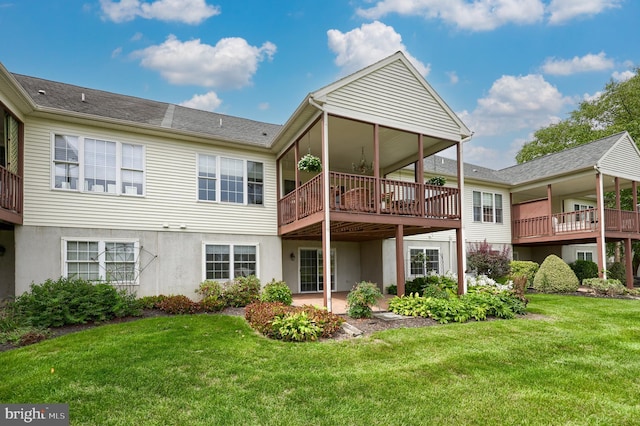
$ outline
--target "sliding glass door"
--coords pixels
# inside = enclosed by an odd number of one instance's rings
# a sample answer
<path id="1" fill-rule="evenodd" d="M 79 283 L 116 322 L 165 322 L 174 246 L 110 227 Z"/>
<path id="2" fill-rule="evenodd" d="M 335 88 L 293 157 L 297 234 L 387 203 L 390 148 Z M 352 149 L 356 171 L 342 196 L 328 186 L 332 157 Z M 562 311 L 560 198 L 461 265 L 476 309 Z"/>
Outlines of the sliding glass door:
<path id="1" fill-rule="evenodd" d="M 320 249 L 300 249 L 299 256 L 299 272 L 300 292 L 319 292 L 323 291 L 323 280 L 324 276 L 322 250 Z M 332 289 L 334 292 L 336 288 L 335 271 L 335 250 L 331 249 L 331 269 L 330 280 Z"/>

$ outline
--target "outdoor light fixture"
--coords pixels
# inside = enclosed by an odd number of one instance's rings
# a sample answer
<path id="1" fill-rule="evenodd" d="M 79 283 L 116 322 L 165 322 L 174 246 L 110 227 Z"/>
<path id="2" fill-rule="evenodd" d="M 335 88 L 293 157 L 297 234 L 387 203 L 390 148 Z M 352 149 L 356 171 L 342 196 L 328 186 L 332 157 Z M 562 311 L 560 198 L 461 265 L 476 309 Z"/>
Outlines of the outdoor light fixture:
<path id="1" fill-rule="evenodd" d="M 291 251 L 290 257 L 291 261 L 295 261 L 295 254 L 292 252 Z"/>

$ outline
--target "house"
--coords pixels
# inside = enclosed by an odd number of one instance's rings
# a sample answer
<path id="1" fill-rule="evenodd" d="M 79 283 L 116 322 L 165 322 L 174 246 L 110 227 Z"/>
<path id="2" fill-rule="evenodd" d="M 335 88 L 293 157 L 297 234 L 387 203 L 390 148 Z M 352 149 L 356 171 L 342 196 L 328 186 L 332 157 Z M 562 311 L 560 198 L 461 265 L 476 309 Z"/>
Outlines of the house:
<path id="1" fill-rule="evenodd" d="M 106 280 L 140 294 L 192 294 L 203 279 L 227 280 L 237 275 L 255 273 L 263 281 L 285 279 L 295 293 L 323 291 L 330 307 L 330 289 L 347 291 L 358 281 L 369 280 L 383 284 L 384 264 L 395 263 L 396 276 L 389 279 L 404 286 L 405 236 L 451 229 L 462 242 L 462 178 L 456 186 L 443 188 L 425 184 L 421 179 L 422 159 L 452 146 L 460 154 L 461 143 L 472 134 L 402 54 L 398 53 L 308 95 L 284 125 L 274 125 L 10 73 L 0 67 L 0 101 L 5 117 L 4 151 L 11 154 L 3 160 L 0 245 L 6 250 L 0 262 L 3 295 L 23 293 L 31 284 L 62 276 L 77 276 L 92 280 Z M 322 172 L 315 174 L 297 170 L 297 161 L 307 152 L 322 158 Z M 391 179 L 387 175 L 415 162 L 418 172 L 412 181 Z M 395 242 L 396 252 L 388 259 L 382 243 L 391 237 Z M 463 259 L 463 244 L 456 244 L 457 259 Z"/>
<path id="2" fill-rule="evenodd" d="M 356 282 L 367 280 L 385 287 L 395 283 L 402 294 L 405 280 L 428 269 L 457 271 L 459 292 L 464 292 L 465 252 L 469 244 L 486 239 L 492 244 L 512 248 L 517 258 L 539 260 L 548 252 L 566 254 L 561 247 L 585 247 L 579 256 L 603 263 L 605 241 L 622 240 L 627 248 L 639 236 L 637 213 L 604 205 L 604 192 L 637 187 L 640 155 L 629 135 L 623 134 L 528 163 L 497 171 L 463 163 L 463 144 L 473 134 L 400 52 L 307 95 L 284 125 L 270 124 L 11 73 L 0 65 L 0 102 L 4 123 L 0 146 L 0 298 L 25 292 L 31 284 L 62 276 L 76 276 L 92 280 L 105 280 L 140 295 L 183 294 L 190 296 L 204 279 L 225 281 L 239 275 L 255 274 L 264 282 L 283 279 L 294 293 L 323 292 L 326 306 L 331 307 L 331 291 L 349 291 Z M 321 171 L 300 171 L 297 163 L 306 153 L 321 158 Z M 429 183 L 428 177 L 447 176 L 444 186 Z M 455 160 L 436 155 L 449 147 L 455 154 Z M 426 265 L 411 260 L 419 253 L 425 254 Z"/>

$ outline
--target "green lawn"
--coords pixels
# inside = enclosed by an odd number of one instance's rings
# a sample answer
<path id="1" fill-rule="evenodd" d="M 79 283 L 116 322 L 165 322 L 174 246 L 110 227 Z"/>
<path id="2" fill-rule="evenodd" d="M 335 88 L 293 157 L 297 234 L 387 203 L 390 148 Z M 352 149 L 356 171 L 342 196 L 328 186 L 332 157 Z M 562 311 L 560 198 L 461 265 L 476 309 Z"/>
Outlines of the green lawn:
<path id="1" fill-rule="evenodd" d="M 161 317 L 93 329 L 0 354 L 0 401 L 4 403 L 69 403 L 71 424 L 102 425 L 419 425 L 625 425 L 640 424 L 640 301 L 563 296 L 532 295 L 528 311 L 545 316 L 537 319 L 502 320 L 385 331 L 368 338 L 337 342 L 296 344 L 269 340 L 253 333 L 242 318 L 217 315 Z"/>

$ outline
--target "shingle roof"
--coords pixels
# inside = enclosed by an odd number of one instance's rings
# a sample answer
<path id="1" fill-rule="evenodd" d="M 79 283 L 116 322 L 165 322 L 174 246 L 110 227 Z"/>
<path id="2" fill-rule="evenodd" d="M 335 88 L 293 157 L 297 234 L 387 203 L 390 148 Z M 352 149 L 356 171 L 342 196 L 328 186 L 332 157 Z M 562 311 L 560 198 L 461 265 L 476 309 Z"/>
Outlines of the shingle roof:
<path id="1" fill-rule="evenodd" d="M 453 176 L 457 176 L 457 161 L 452 159 L 436 155 L 425 158 L 423 162 L 425 173 L 436 175 Z M 499 172 L 495 170 L 469 163 L 464 163 L 463 171 L 465 179 L 476 179 L 501 184 L 508 184 L 509 182 L 503 179 Z"/>
<path id="2" fill-rule="evenodd" d="M 530 161 L 499 170 L 497 173 L 506 181 L 516 184 L 540 179 L 593 167 L 603 156 L 625 133 L 621 132 L 592 142 L 540 157 Z"/>
<path id="3" fill-rule="evenodd" d="M 201 134 L 205 136 L 241 143 L 269 147 L 282 126 L 210 112 L 198 110 L 176 105 L 102 91 L 18 74 L 12 74 L 38 106 L 130 122 L 134 124 L 143 124 L 162 128 Z"/>

